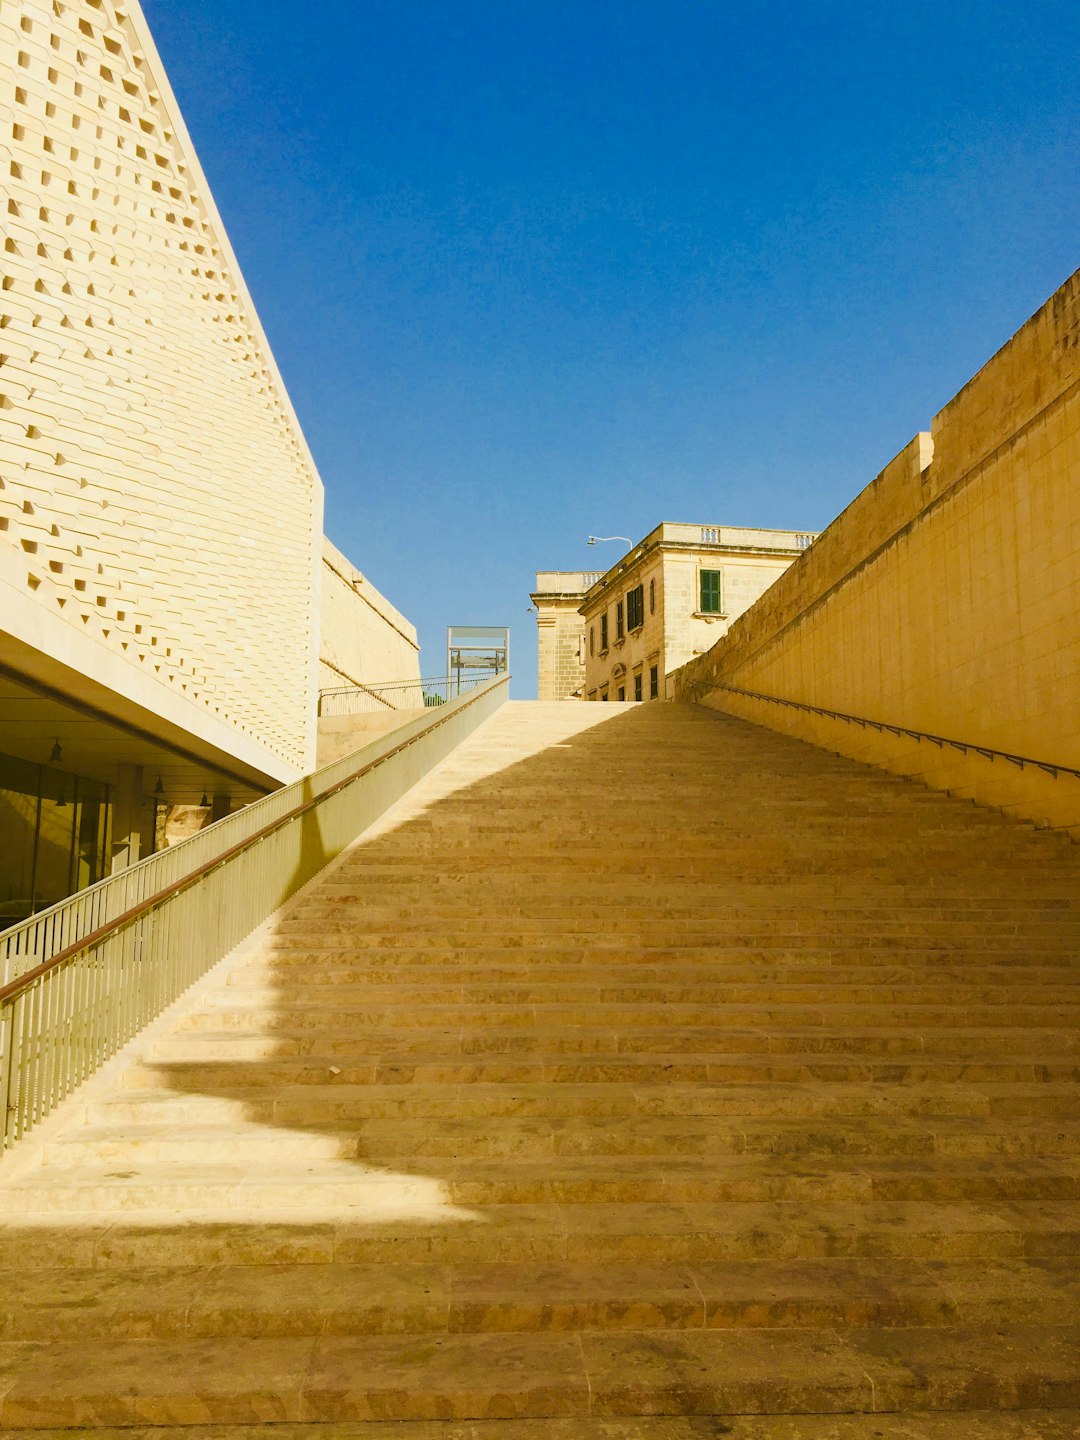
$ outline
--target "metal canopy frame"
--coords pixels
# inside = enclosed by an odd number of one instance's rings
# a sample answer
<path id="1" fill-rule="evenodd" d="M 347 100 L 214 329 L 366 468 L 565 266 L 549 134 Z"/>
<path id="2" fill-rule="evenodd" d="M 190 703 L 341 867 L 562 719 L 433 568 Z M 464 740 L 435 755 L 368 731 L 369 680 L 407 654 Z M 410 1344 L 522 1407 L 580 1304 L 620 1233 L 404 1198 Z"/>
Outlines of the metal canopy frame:
<path id="1" fill-rule="evenodd" d="M 467 682 L 473 679 L 475 672 L 484 672 L 492 676 L 509 672 L 509 627 L 451 625 L 447 627 L 447 676 L 452 685 L 452 693 L 460 693 L 464 675 Z"/>

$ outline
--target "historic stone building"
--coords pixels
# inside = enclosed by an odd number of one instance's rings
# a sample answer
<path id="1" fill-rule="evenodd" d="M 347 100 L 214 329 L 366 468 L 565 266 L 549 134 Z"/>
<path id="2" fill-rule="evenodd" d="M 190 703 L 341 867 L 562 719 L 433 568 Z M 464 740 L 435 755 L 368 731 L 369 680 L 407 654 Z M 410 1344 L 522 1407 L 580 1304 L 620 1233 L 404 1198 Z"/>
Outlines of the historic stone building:
<path id="1" fill-rule="evenodd" d="M 594 701 L 643 700 L 665 698 L 665 676 L 696 655 L 707 651 L 815 539 L 813 532 L 759 529 L 666 522 L 658 526 L 588 589 L 579 607 L 584 626 L 584 698 Z"/>
<path id="2" fill-rule="evenodd" d="M 536 573 L 536 589 L 530 596 L 537 613 L 538 641 L 538 700 L 582 699 L 585 678 L 584 623 L 580 608 L 588 589 L 602 577 L 602 572 L 541 571 Z"/>

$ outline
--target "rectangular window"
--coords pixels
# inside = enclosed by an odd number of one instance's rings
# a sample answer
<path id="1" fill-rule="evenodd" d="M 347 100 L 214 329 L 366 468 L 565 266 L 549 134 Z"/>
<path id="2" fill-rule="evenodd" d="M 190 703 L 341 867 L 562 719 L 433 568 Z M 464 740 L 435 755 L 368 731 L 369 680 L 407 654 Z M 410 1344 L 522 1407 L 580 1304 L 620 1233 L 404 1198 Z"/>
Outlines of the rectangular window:
<path id="1" fill-rule="evenodd" d="M 590 656 L 595 655 L 595 627 L 591 625 L 589 633 L 589 650 Z"/>
<path id="2" fill-rule="evenodd" d="M 658 698 L 658 666 L 654 665 L 650 667 L 650 699 L 654 699 Z"/>
<path id="3" fill-rule="evenodd" d="M 619 601 L 616 605 L 616 641 L 624 639 L 624 611 L 623 602 Z"/>
<path id="4" fill-rule="evenodd" d="M 634 675 L 634 697 L 635 701 L 641 701 L 643 697 L 642 686 L 642 674 L 639 672 Z"/>
<path id="5" fill-rule="evenodd" d="M 716 570 L 709 570 L 701 569 L 700 574 L 700 612 L 719 614 L 722 610 L 721 572 Z"/>
<path id="6" fill-rule="evenodd" d="M 625 686 L 618 686 L 618 701 L 624 702 L 626 698 Z"/>
<path id="7" fill-rule="evenodd" d="M 606 688 L 601 691 L 601 697 L 600 695 L 601 702 L 608 702 L 609 696 L 607 689 Z"/>
<path id="8" fill-rule="evenodd" d="M 626 593 L 626 605 L 627 627 L 631 632 L 643 625 L 644 621 L 644 592 L 643 585 L 639 585 Z"/>
<path id="9" fill-rule="evenodd" d="M 600 650 L 602 654 L 608 650 L 608 615 L 606 609 L 600 619 Z"/>

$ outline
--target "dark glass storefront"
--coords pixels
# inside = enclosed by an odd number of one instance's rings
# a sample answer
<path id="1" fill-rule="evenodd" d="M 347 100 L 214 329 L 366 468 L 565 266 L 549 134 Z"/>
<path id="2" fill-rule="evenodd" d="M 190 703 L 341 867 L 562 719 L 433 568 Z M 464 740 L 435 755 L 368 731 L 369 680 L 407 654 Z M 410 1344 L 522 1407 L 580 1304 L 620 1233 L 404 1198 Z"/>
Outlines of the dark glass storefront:
<path id="1" fill-rule="evenodd" d="M 0 754 L 0 930 L 92 884 L 106 873 L 111 803 L 110 786 L 93 780 Z"/>

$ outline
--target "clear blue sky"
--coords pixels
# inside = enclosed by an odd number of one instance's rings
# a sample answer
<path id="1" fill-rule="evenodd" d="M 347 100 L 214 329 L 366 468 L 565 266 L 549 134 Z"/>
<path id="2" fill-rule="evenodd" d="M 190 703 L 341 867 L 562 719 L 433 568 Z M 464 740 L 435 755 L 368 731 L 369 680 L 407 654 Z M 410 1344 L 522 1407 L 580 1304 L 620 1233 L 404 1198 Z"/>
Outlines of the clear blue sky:
<path id="1" fill-rule="evenodd" d="M 1078 265 L 1080 6 L 1055 0 L 906 0 L 898 5 L 812 0 L 328 0 L 299 7 L 274 0 L 144 0 L 144 8 L 326 486 L 327 533 L 420 628 L 425 673 L 441 672 L 446 623 L 511 625 L 517 696 L 536 694 L 535 623 L 526 610 L 536 568 L 603 568 L 620 547 L 586 548 L 587 533 L 642 535 L 662 519 L 822 529 Z"/>

